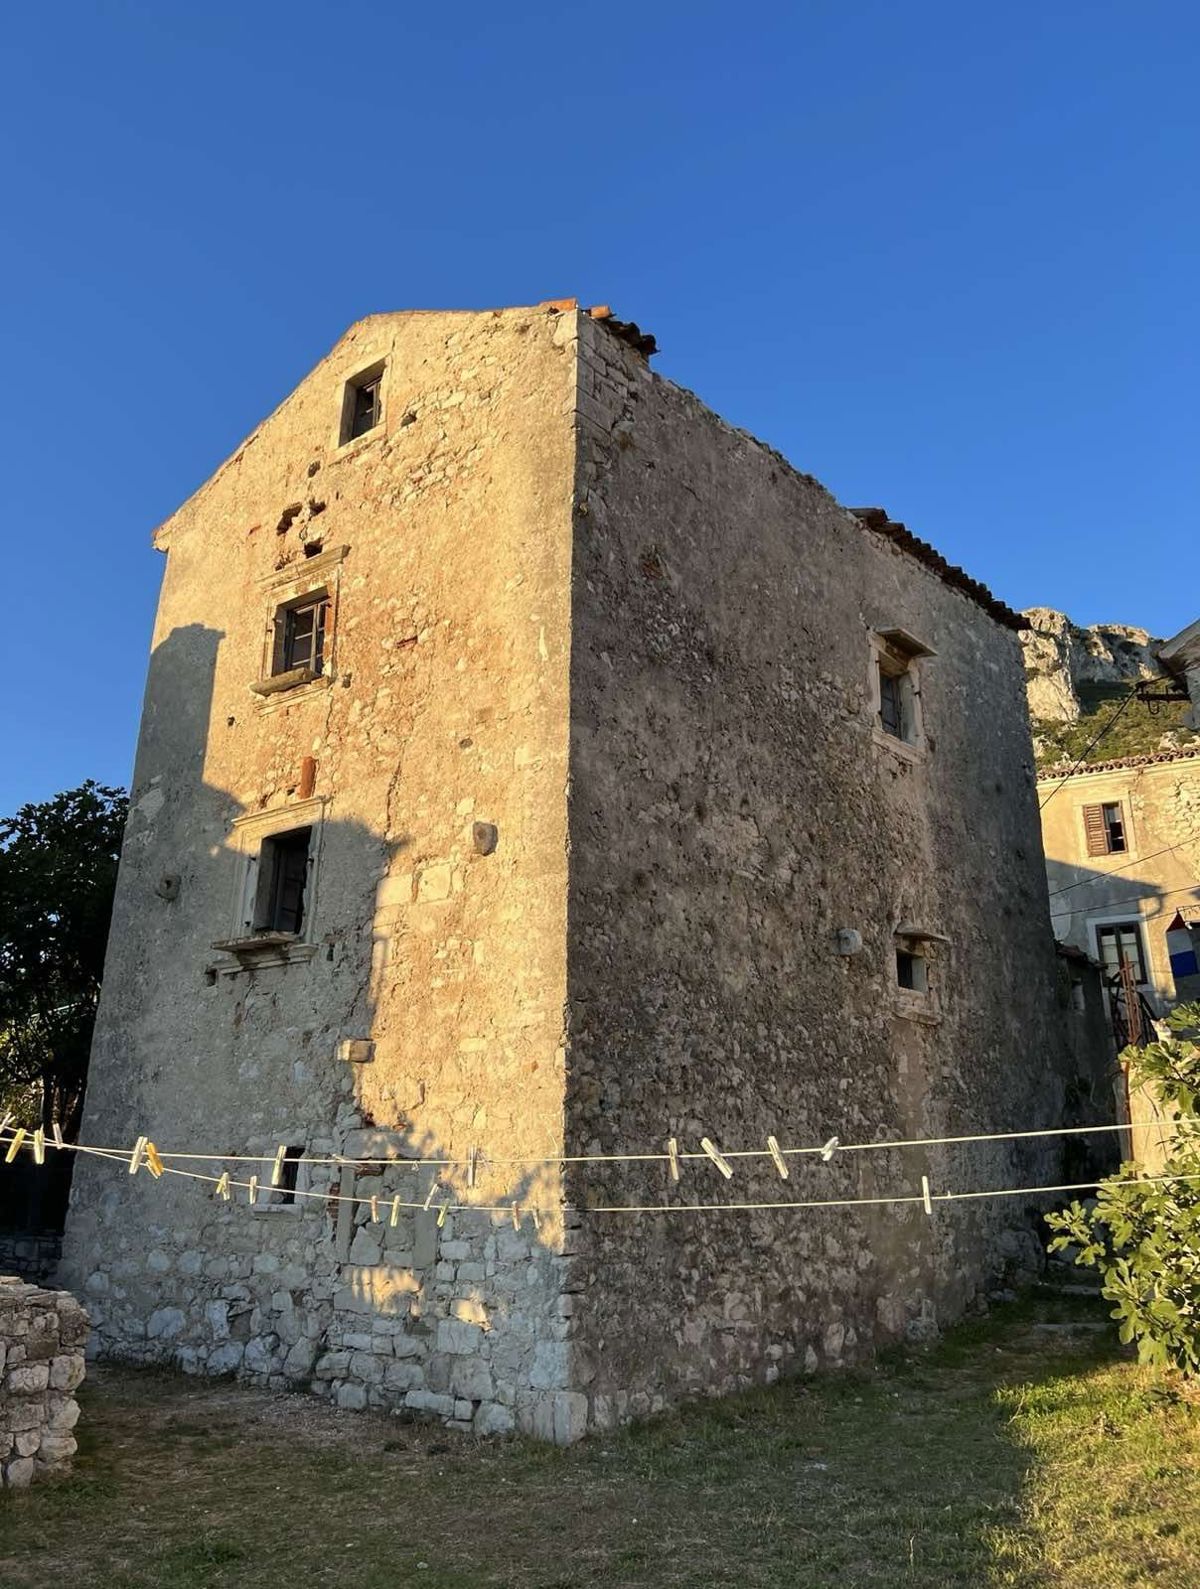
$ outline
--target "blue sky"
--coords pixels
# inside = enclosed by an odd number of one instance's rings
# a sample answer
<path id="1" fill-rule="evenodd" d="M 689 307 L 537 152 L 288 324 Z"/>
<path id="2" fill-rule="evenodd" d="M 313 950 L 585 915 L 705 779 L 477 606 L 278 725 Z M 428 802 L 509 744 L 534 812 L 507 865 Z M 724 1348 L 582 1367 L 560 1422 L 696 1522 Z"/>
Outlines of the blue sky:
<path id="1" fill-rule="evenodd" d="M 360 314 L 389 308 L 487 306 L 569 295 L 608 304 L 658 335 L 657 368 L 784 452 L 850 504 L 881 504 L 1014 605 L 1058 605 L 1081 622 L 1128 621 L 1167 635 L 1197 616 L 1197 337 L 1200 8 L 1187 4 L 795 1 L 792 5 L 610 4 L 604 7 L 277 3 L 73 3 L 8 12 L 0 128 L 7 154 L 0 270 L 8 376 L 0 393 L 8 452 L 4 728 L 0 813 L 85 779 L 128 781 L 160 566 L 148 536 Z"/>

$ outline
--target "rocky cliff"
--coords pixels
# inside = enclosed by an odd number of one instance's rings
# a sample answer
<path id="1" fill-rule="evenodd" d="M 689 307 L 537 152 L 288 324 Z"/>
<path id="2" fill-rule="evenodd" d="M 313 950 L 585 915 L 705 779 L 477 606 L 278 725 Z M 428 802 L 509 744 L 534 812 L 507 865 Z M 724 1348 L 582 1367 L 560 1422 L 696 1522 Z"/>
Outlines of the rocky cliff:
<path id="1" fill-rule="evenodd" d="M 1080 627 L 1055 609 L 1036 607 L 1024 612 L 1031 627 L 1022 634 L 1029 705 L 1039 766 L 1078 758 L 1110 719 L 1114 725 L 1086 756 L 1089 761 L 1175 749 L 1200 738 L 1186 727 L 1187 703 L 1178 701 L 1131 702 L 1115 720 L 1115 712 L 1139 681 L 1161 681 L 1165 691 L 1170 683 L 1155 653 L 1160 642 L 1142 627 L 1115 624 Z"/>

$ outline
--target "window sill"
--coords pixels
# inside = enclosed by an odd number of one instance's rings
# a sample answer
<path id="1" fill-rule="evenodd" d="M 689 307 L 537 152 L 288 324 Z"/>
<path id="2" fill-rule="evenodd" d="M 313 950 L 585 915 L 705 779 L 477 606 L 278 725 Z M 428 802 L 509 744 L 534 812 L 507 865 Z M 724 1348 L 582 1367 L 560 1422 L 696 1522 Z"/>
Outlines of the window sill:
<path id="1" fill-rule="evenodd" d="M 892 1012 L 895 1017 L 925 1025 L 934 1026 L 941 1024 L 942 1017 L 936 1003 L 928 995 L 914 994 L 901 991 L 894 994 Z"/>
<path id="2" fill-rule="evenodd" d="M 211 948 L 231 955 L 232 961 L 217 965 L 216 970 L 223 975 L 233 975 L 239 972 L 308 962 L 315 956 L 318 946 L 313 943 L 300 941 L 294 934 L 275 932 L 264 932 L 241 937 L 215 941 Z"/>
<path id="3" fill-rule="evenodd" d="M 305 666 L 295 668 L 260 679 L 249 686 L 252 692 L 261 697 L 269 697 L 276 694 L 314 683 L 325 675 L 316 673 L 312 668 Z"/>
<path id="4" fill-rule="evenodd" d="M 256 710 L 259 715 L 303 703 L 323 695 L 332 686 L 334 679 L 331 673 L 325 672 L 320 675 L 312 675 L 306 680 L 265 692 L 254 685 L 250 686 L 251 691 L 258 696 Z M 308 674 L 311 670 L 298 670 Z"/>
<path id="5" fill-rule="evenodd" d="M 923 763 L 927 758 L 927 748 L 924 742 L 909 742 L 889 734 L 877 725 L 872 727 L 872 737 L 876 745 L 901 759 L 914 764 Z"/>
<path id="6" fill-rule="evenodd" d="M 382 438 L 385 433 L 384 421 L 382 419 L 376 426 L 360 435 L 338 443 L 330 460 L 331 463 L 337 463 L 354 456 L 372 443 Z"/>

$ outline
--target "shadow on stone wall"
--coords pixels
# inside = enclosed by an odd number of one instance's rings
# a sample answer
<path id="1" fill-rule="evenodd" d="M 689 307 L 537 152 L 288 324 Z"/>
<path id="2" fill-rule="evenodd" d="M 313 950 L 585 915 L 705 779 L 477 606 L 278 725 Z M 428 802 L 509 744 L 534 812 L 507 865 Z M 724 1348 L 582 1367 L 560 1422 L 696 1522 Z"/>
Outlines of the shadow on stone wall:
<path id="1" fill-rule="evenodd" d="M 191 1373 L 234 1373 L 273 1386 L 309 1386 L 345 1407 L 390 1406 L 489 1433 L 521 1425 L 558 1440 L 582 1434 L 583 1399 L 568 1397 L 567 1355 L 552 1241 L 561 1216 L 533 1220 L 528 1207 L 558 1200 L 556 1167 L 492 1164 L 428 1166 L 445 1155 L 437 1137 L 404 1111 L 384 1119 L 366 1110 L 361 1065 L 338 1056 L 346 1038 L 377 1044 L 370 1067 L 385 1065 L 376 1018 L 388 961 L 374 954 L 375 893 L 407 841 L 306 806 L 296 732 L 280 722 L 271 773 L 275 790 L 256 810 L 204 779 L 209 735 L 235 730 L 235 717 L 214 721 L 211 699 L 221 632 L 193 624 L 174 630 L 154 651 L 82 1140 L 127 1143 L 146 1131 L 162 1152 L 262 1153 L 258 1164 L 213 1161 L 193 1168 L 262 1183 L 253 1209 L 243 1186 L 226 1202 L 211 1183 L 126 1175 L 118 1164 L 82 1159 L 72 1200 L 62 1276 L 86 1294 L 100 1354 L 135 1362 L 172 1362 Z M 292 806 L 313 830 L 301 941 L 271 954 L 213 948 L 231 940 L 239 871 L 267 833 L 285 831 Z M 302 1148 L 294 1193 L 269 1187 L 278 1145 Z M 500 1205 L 499 1214 L 441 1208 L 463 1202 Z M 388 1161 L 358 1166 L 322 1162 L 340 1157 Z"/>

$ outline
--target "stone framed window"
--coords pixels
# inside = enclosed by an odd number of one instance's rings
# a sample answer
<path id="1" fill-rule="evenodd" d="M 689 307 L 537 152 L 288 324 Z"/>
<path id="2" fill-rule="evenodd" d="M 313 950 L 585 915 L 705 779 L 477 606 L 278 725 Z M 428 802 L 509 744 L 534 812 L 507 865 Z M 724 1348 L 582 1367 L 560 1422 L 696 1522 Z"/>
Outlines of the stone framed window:
<path id="1" fill-rule="evenodd" d="M 894 1014 L 934 1025 L 941 1020 L 939 989 L 946 940 L 942 935 L 911 925 L 903 925 L 897 928 L 893 936 Z"/>
<path id="2" fill-rule="evenodd" d="M 264 1166 L 259 1176 L 259 1185 L 255 1205 L 255 1210 L 277 1213 L 299 1213 L 311 1201 L 303 1195 L 310 1189 L 310 1166 L 305 1157 L 304 1144 L 295 1144 L 286 1147 L 278 1186 L 271 1185 L 274 1157 L 264 1158 Z"/>
<path id="3" fill-rule="evenodd" d="M 233 959 L 214 968 L 225 975 L 243 969 L 282 965 L 311 959 L 317 950 L 316 923 L 319 904 L 318 887 L 325 798 L 316 797 L 267 811 L 249 813 L 234 821 L 230 845 L 234 866 L 232 918 L 229 935 L 212 943 L 215 949 L 226 951 Z"/>
<path id="4" fill-rule="evenodd" d="M 375 431 L 383 423 L 383 393 L 385 361 L 380 360 L 355 374 L 344 383 L 338 441 L 340 445 L 345 445 Z"/>
<path id="5" fill-rule="evenodd" d="M 873 730 L 877 740 L 888 748 L 918 755 L 925 753 L 926 741 L 921 695 L 921 660 L 935 656 L 933 650 L 903 628 L 876 630 L 871 635 L 869 688 Z"/>
<path id="6" fill-rule="evenodd" d="M 341 545 L 275 570 L 261 581 L 267 600 L 260 678 L 250 684 L 251 691 L 261 698 L 261 710 L 281 704 L 280 696 L 289 704 L 306 695 L 326 689 L 336 675 L 337 624 L 341 587 L 341 566 L 350 548 Z"/>

